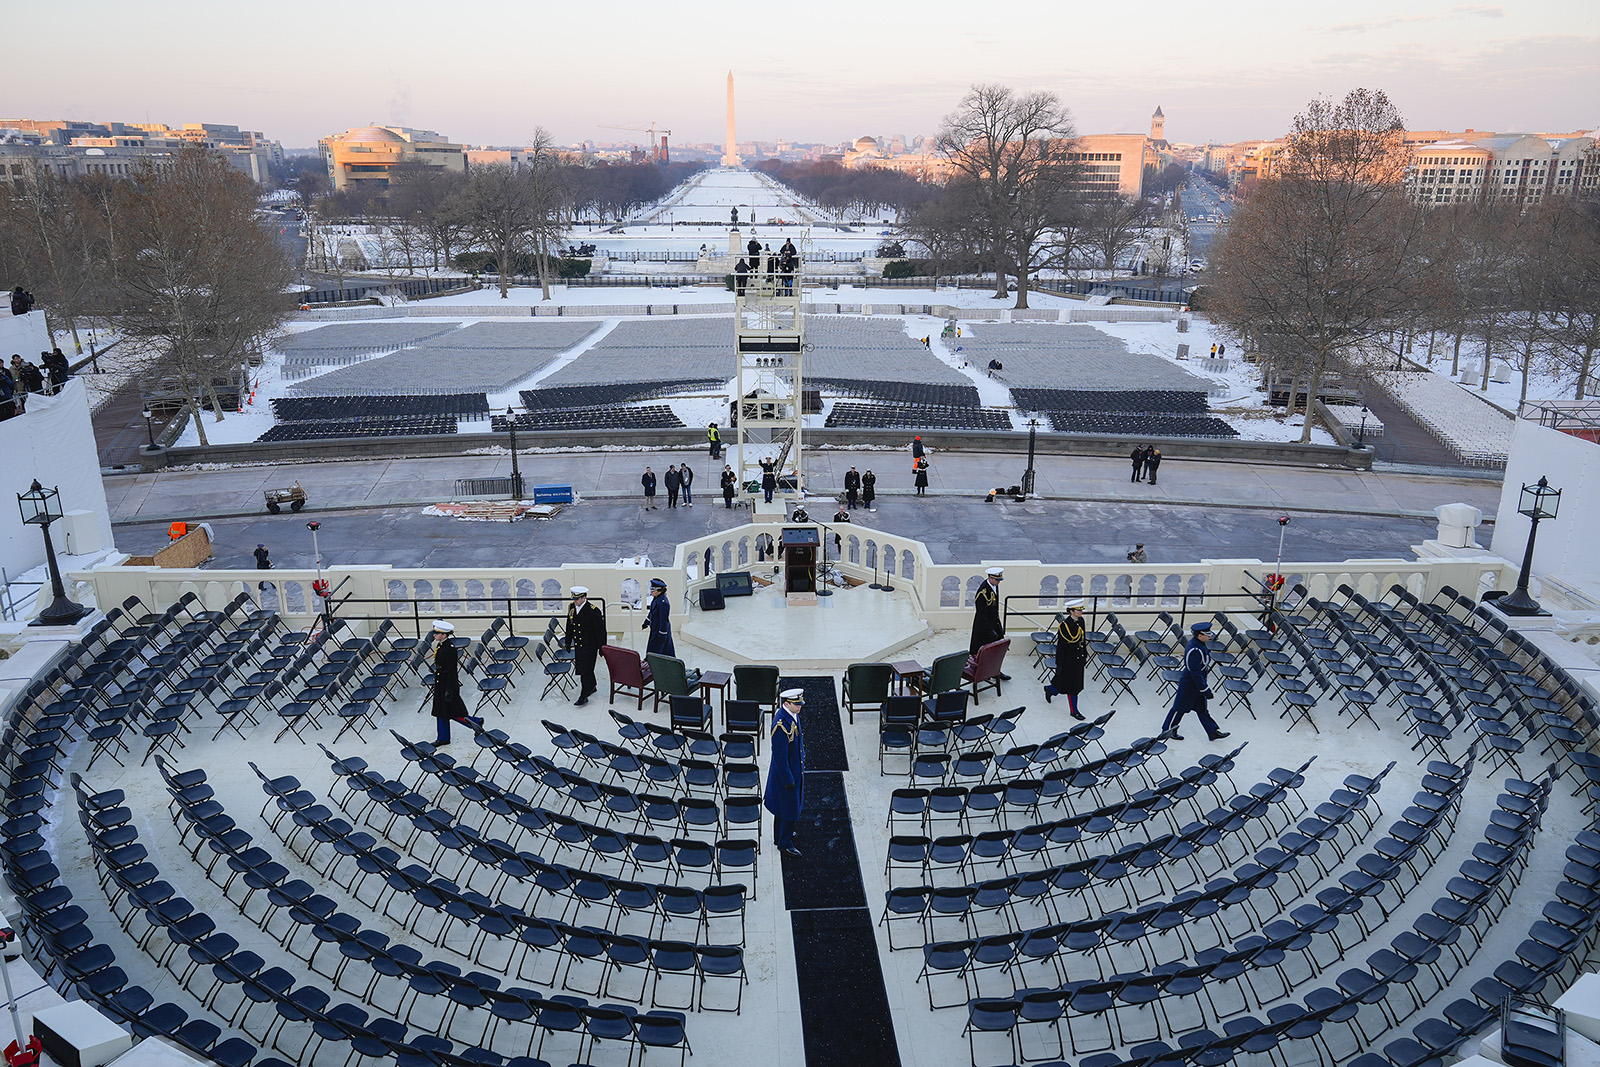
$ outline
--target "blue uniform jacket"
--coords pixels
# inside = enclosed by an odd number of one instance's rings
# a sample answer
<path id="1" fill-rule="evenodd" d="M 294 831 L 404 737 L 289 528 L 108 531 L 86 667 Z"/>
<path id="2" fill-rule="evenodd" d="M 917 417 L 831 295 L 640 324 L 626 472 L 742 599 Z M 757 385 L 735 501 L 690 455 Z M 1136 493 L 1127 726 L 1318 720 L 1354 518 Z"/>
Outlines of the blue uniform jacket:
<path id="1" fill-rule="evenodd" d="M 773 723 L 771 757 L 763 803 L 767 809 L 779 818 L 793 820 L 798 818 L 803 802 L 804 751 L 798 721 L 781 703 Z"/>
<path id="2" fill-rule="evenodd" d="M 670 606 L 668 596 L 664 593 L 650 598 L 645 626 L 650 632 L 646 652 L 669 656 L 675 656 L 675 647 L 671 631 L 669 619 Z"/>
<path id="3" fill-rule="evenodd" d="M 1205 699 L 1211 695 L 1208 679 L 1208 673 L 1211 657 L 1204 643 L 1197 637 L 1192 637 L 1186 649 L 1181 675 L 1173 705 L 1173 711 L 1198 711 L 1205 706 Z"/>

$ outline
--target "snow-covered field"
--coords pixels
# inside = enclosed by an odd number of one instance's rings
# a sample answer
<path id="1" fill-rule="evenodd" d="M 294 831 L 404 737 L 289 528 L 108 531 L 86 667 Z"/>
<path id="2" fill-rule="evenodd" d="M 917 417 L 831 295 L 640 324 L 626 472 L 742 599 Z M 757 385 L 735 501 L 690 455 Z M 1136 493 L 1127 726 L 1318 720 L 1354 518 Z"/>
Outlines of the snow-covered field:
<path id="1" fill-rule="evenodd" d="M 1074 323 L 1071 329 L 1093 328 L 1122 343 L 1131 352 L 1159 358 L 1210 383 L 1214 410 L 1232 423 L 1246 440 L 1293 441 L 1300 438 L 1299 419 L 1285 421 L 1262 402 L 1253 366 L 1232 360 L 1226 371 L 1206 372 L 1198 359 L 1177 360 L 1177 344 L 1187 342 L 1192 353 L 1207 353 L 1215 340 L 1227 340 L 1197 315 L 1186 333 L 1179 334 L 1175 323 Z M 253 375 L 254 394 L 242 413 L 228 414 L 220 423 L 207 419 L 207 438 L 213 443 L 241 443 L 255 440 L 274 424 L 269 401 L 292 393 L 315 394 L 316 377 L 298 365 L 296 377 L 285 376 L 284 353 L 274 350 Z M 920 314 L 874 315 L 874 320 L 898 319 L 908 338 L 930 337 L 931 356 L 966 377 L 976 388 L 985 407 L 1012 408 L 1008 385 L 967 362 L 957 342 L 939 339 L 943 319 Z M 838 290 L 816 290 L 817 301 L 902 306 L 941 304 L 986 311 L 997 305 L 991 292 L 976 290 L 915 290 L 842 287 Z M 518 391 L 536 386 L 595 346 L 624 319 L 598 313 L 590 319 L 597 328 L 525 379 L 489 396 L 491 410 L 519 404 Z M 583 307 L 662 303 L 661 289 L 627 288 L 565 290 L 557 287 L 555 300 L 576 313 L 559 317 L 562 323 L 585 319 Z M 724 396 L 703 391 L 664 400 L 687 426 L 702 426 L 725 411 Z M 429 306 L 462 306 L 461 324 L 507 321 L 474 317 L 467 309 L 484 304 L 493 293 L 479 292 L 430 300 Z M 674 303 L 727 304 L 728 293 L 718 290 L 696 289 L 674 294 Z M 1049 294 L 1030 294 L 1034 307 L 1057 307 L 1079 303 Z M 539 303 L 538 288 L 512 289 L 514 303 Z M 178 442 L 181 447 L 199 443 L 192 424 Z M 811 417 L 817 427 L 823 425 L 834 398 L 825 396 L 823 414 Z M 1334 439 L 1318 426 L 1311 437 L 1314 443 L 1332 444 Z M 328 325 L 316 322 L 294 322 L 291 334 Z M 487 428 L 487 424 L 463 423 L 463 433 Z M 638 328 L 649 329 L 651 319 L 629 319 Z M 416 323 L 415 318 L 363 322 Z M 1143 382 L 1130 378 L 1126 388 L 1141 388 Z M 855 315 L 829 320 L 847 324 Z M 382 352 L 367 358 L 384 359 Z"/>
<path id="2" fill-rule="evenodd" d="M 769 244 L 793 237 L 812 266 L 832 258 L 851 259 L 872 255 L 882 241 L 893 236 L 889 220 L 840 219 L 761 173 L 720 168 L 701 172 L 622 226 L 579 225 L 563 243 L 592 243 L 611 256 L 696 255 L 704 244 L 710 253 L 724 251 L 730 238 L 726 218 L 738 208 L 742 242 L 753 235 Z M 1207 382 L 1213 412 L 1231 422 L 1244 440 L 1299 441 L 1301 419 L 1286 419 L 1263 403 L 1256 368 L 1235 358 L 1220 366 L 1204 358 L 1215 343 L 1226 343 L 1239 355 L 1237 340 L 1197 315 L 1185 334 L 1173 322 L 1088 323 L 1135 354 L 1162 359 Z M 932 304 L 981 313 L 1013 307 L 1015 295 L 997 299 L 990 288 L 897 288 L 849 284 L 808 290 L 813 303 L 871 306 L 874 319 L 898 317 L 910 338 L 932 337 L 931 355 L 971 380 L 986 408 L 1013 409 L 1008 385 L 969 365 L 959 345 L 939 340 L 943 320 L 919 313 Z M 490 392 L 492 410 L 518 404 L 518 391 L 536 386 L 569 366 L 614 329 L 632 306 L 677 304 L 680 320 L 701 304 L 707 315 L 727 316 L 732 296 L 719 286 L 640 286 L 553 288 L 550 302 L 563 308 L 562 321 L 591 320 L 596 329 L 520 380 Z M 253 395 L 243 412 L 206 425 L 209 439 L 218 443 L 253 441 L 273 424 L 269 400 L 291 393 L 314 394 L 319 371 L 301 356 L 290 371 L 281 352 L 273 352 L 255 374 Z M 512 288 L 504 300 L 492 287 L 427 300 L 427 309 L 447 315 L 459 307 L 459 326 L 493 320 L 475 312 L 482 308 L 523 307 L 546 304 L 539 287 Z M 722 393 L 702 391 L 664 399 L 688 426 L 704 425 L 725 410 Z M 1514 371 L 1475 394 L 1513 412 L 1521 386 Z M 1570 396 L 1570 382 L 1541 370 L 1529 380 L 1530 399 Z M 1411 357 L 1422 362 L 1433 348 L 1432 370 L 1449 369 L 1449 339 L 1418 340 Z M 1032 291 L 1027 300 L 1036 310 L 1083 306 L 1077 299 Z M 381 251 L 382 235 L 351 226 L 341 233 L 375 256 Z M 657 261 L 617 264 L 626 271 L 674 273 L 688 264 Z M 1481 347 L 1470 339 L 1462 347 L 1462 368 L 1474 371 L 1482 365 Z M 291 334 L 322 327 L 321 321 L 296 321 L 287 327 Z M 1327 431 L 1317 426 L 1310 437 L 1314 443 L 1334 443 Z M 824 397 L 824 413 L 813 420 L 820 427 L 834 398 Z M 1187 343 L 1191 358 L 1178 360 L 1178 345 Z M 178 443 L 196 444 L 192 426 Z M 392 353 L 380 350 L 358 358 L 381 359 Z M 1143 387 L 1131 372 L 1125 388 Z M 465 433 L 481 427 L 463 422 Z"/>

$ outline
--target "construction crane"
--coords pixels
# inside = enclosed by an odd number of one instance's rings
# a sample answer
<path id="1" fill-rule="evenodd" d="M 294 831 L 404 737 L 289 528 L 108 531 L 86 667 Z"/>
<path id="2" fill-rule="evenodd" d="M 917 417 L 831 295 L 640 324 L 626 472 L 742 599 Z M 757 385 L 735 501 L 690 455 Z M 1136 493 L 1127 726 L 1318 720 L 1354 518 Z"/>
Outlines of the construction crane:
<path id="1" fill-rule="evenodd" d="M 667 138 L 673 133 L 670 129 L 661 129 L 658 141 L 657 126 L 653 121 L 649 126 L 600 124 L 601 128 L 639 132 L 647 132 L 649 136 L 649 145 L 654 162 L 658 164 L 664 164 L 669 162 L 669 154 Z"/>

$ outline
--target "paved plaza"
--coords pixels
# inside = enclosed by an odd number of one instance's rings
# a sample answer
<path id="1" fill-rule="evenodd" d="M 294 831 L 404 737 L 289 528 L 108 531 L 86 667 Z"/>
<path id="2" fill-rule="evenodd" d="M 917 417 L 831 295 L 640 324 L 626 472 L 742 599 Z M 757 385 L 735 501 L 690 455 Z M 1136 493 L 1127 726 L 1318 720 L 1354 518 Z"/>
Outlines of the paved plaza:
<path id="1" fill-rule="evenodd" d="M 1159 484 L 1130 483 L 1128 464 L 1116 459 L 1044 456 L 1037 459 L 1037 501 L 984 503 L 986 489 L 1020 480 L 1024 454 L 935 452 L 929 497 L 912 496 L 907 451 L 827 450 L 807 453 L 813 517 L 827 521 L 848 468 L 879 474 L 877 512 L 860 514 L 860 522 L 923 539 L 940 563 L 1015 558 L 1118 562 L 1135 542 L 1145 542 L 1152 561 L 1171 562 L 1238 556 L 1269 559 L 1276 548 L 1279 512 L 1295 515 L 1288 549 L 1295 558 L 1324 560 L 1408 555 L 1411 546 L 1434 534 L 1433 506 L 1464 501 L 1493 516 L 1500 487 L 1489 480 L 1168 459 Z M 218 565 L 244 565 L 258 540 L 268 542 L 283 566 L 310 561 L 304 518 L 324 517 L 323 552 L 351 554 L 382 546 L 383 561 L 407 565 L 548 565 L 581 560 L 603 562 L 644 553 L 660 560 L 678 540 L 746 521 L 749 512 L 722 508 L 709 459 L 702 450 L 539 453 L 520 457 L 528 484 L 572 484 L 583 501 L 549 522 L 475 523 L 422 515 L 421 506 L 452 500 L 455 478 L 509 475 L 509 455 L 309 463 L 199 471 L 176 470 L 108 478 L 106 488 L 120 540 L 129 551 L 154 550 L 175 517 L 213 523 Z M 640 510 L 638 478 L 647 463 L 658 471 L 687 461 L 697 471 L 695 508 Z M 268 516 L 259 507 L 263 488 L 299 481 L 311 500 L 303 515 Z"/>

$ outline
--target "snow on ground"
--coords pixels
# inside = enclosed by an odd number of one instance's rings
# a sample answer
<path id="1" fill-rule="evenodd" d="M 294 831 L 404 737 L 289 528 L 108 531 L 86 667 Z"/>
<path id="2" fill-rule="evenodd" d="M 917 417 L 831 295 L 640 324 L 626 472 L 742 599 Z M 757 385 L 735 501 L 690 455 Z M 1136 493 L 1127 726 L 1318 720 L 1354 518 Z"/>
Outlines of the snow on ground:
<path id="1" fill-rule="evenodd" d="M 1263 402 L 1254 366 L 1233 358 L 1225 372 L 1202 370 L 1201 360 L 1225 334 L 1200 316 L 1192 316 L 1189 332 L 1179 333 L 1174 322 L 1087 323 L 1124 344 L 1132 351 L 1158 357 L 1214 383 L 1212 409 L 1231 422 L 1245 440 L 1298 441 L 1300 421 L 1286 422 Z M 207 415 L 206 432 L 211 443 L 241 443 L 255 440 L 273 424 L 269 401 L 289 394 L 291 386 L 313 383 L 316 378 L 285 379 L 283 356 L 274 350 L 252 376 L 256 394 L 242 415 L 229 413 L 220 424 Z M 942 304 L 980 311 L 1011 307 L 1013 300 L 996 301 L 989 289 L 895 289 L 843 286 L 838 289 L 813 289 L 806 294 L 812 303 L 870 304 L 877 308 Z M 924 314 L 874 315 L 874 319 L 900 318 L 906 335 L 916 340 L 929 336 L 932 356 L 958 372 L 975 386 L 985 407 L 1010 409 L 1010 389 L 955 352 L 956 343 L 941 337 L 944 320 Z M 553 291 L 557 303 L 580 310 L 595 305 L 598 312 L 614 307 L 663 302 L 662 293 L 672 292 L 674 304 L 726 304 L 732 295 L 718 288 L 700 287 L 673 290 L 639 287 L 567 289 L 559 286 Z M 595 314 L 602 326 L 528 378 L 489 396 L 491 411 L 520 405 L 520 390 L 531 388 L 583 355 L 623 321 L 611 315 Z M 726 418 L 726 400 L 720 395 L 695 394 L 652 402 L 668 404 L 688 427 Z M 493 290 L 432 299 L 428 306 L 462 307 L 461 324 L 505 320 L 474 318 L 468 309 L 489 304 Z M 1081 306 L 1081 302 L 1053 294 L 1032 293 L 1029 304 L 1042 308 Z M 541 293 L 538 288 L 511 289 L 512 303 L 536 304 Z M 177 444 L 192 447 L 199 442 L 191 421 Z M 1312 443 L 1333 444 L 1332 436 L 1320 427 L 1313 429 Z M 294 322 L 290 334 L 327 324 L 319 322 Z M 1189 343 L 1191 358 L 1181 361 L 1175 357 L 1178 343 Z M 814 423 L 821 426 L 831 405 L 828 401 Z M 376 319 L 369 322 L 416 322 L 412 319 Z M 477 424 L 462 423 L 462 432 L 470 432 Z M 1019 433 L 1027 427 L 1013 421 Z"/>
<path id="2" fill-rule="evenodd" d="M 1454 344 L 1453 335 L 1439 334 L 1417 337 L 1408 358 L 1420 366 L 1448 378 L 1474 394 L 1513 415 L 1517 412 L 1522 393 L 1521 374 L 1514 366 L 1505 365 L 1497 358 L 1491 368 L 1491 378 L 1485 390 L 1482 383 L 1483 347 L 1481 339 L 1463 338 L 1458 373 L 1450 374 Z M 1543 357 L 1536 356 L 1534 369 L 1529 375 L 1527 397 L 1530 402 L 1573 399 L 1575 384 L 1575 372 L 1553 370 L 1546 352 Z M 1499 350 L 1515 347 L 1520 358 L 1520 342 L 1510 342 L 1501 346 Z M 1495 381 L 1496 372 L 1505 381 Z M 1596 391 L 1592 381 L 1589 395 Z"/>

